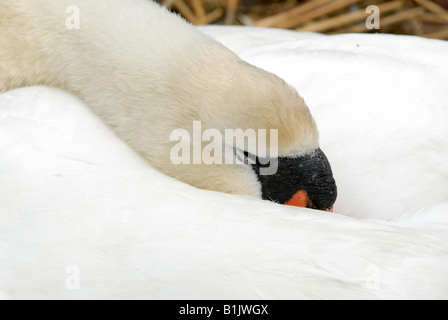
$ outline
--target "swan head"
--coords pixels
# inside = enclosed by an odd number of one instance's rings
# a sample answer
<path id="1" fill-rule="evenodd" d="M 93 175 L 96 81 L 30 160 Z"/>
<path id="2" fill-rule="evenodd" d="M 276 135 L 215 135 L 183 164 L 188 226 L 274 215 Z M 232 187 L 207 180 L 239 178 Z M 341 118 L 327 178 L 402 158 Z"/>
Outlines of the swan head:
<path id="1" fill-rule="evenodd" d="M 182 96 L 182 116 L 177 118 L 175 127 L 186 131 L 188 136 L 182 139 L 177 135 L 170 141 L 170 160 L 156 166 L 164 172 L 176 178 L 199 188 L 235 194 L 249 195 L 279 203 L 330 211 L 336 199 L 337 189 L 329 161 L 319 146 L 319 138 L 317 126 L 304 100 L 297 91 L 280 78 L 273 74 L 244 62 L 234 55 L 230 55 L 224 60 L 205 59 L 196 64 L 185 66 L 183 79 L 187 78 L 188 86 L 179 85 L 175 94 Z M 189 149 L 185 162 L 173 161 L 173 157 L 186 150 L 178 147 L 181 139 Z M 227 140 L 232 133 L 236 135 Z"/>

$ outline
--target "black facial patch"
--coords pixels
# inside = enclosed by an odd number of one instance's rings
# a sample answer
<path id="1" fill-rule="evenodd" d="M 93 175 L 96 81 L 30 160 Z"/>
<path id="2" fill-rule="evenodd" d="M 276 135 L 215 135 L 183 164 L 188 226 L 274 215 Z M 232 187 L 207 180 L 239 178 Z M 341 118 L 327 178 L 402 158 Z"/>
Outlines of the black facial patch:
<path id="1" fill-rule="evenodd" d="M 323 210 L 331 209 L 337 197 L 337 189 L 330 165 L 327 158 L 319 147 L 314 153 L 294 158 L 281 157 L 269 160 L 274 161 L 278 160 L 278 169 L 276 173 L 272 175 L 263 175 L 259 173 L 261 168 L 269 167 L 270 164 L 262 164 L 259 159 L 247 153 L 244 154 L 249 158 L 256 158 L 253 162 L 252 166 L 262 186 L 262 198 L 283 204 L 292 198 L 297 191 L 302 190 L 306 191 L 315 208 Z"/>

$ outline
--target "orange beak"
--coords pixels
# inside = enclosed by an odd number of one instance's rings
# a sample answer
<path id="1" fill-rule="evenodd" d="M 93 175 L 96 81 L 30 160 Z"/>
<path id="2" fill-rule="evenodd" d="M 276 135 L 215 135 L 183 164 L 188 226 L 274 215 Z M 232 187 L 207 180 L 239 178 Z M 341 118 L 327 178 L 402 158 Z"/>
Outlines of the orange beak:
<path id="1" fill-rule="evenodd" d="M 304 190 L 300 190 L 294 194 L 291 199 L 284 203 L 286 205 L 301 207 L 312 208 L 316 208 L 310 199 L 309 200 L 308 193 Z M 331 209 L 324 210 L 327 212 L 333 212 L 333 208 L 329 208 Z"/>

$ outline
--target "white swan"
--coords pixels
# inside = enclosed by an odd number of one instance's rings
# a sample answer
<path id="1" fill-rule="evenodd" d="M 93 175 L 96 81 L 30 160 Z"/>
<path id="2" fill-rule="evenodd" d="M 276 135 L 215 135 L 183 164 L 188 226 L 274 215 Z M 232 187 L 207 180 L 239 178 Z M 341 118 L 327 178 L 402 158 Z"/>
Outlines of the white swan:
<path id="1" fill-rule="evenodd" d="M 125 141 L 144 156 L 149 162 L 164 173 L 200 188 L 238 194 L 245 194 L 286 204 L 299 190 L 305 190 L 310 201 L 307 205 L 321 209 L 330 209 L 336 198 L 336 188 L 327 159 L 319 148 L 317 127 L 305 103 L 296 91 L 277 76 L 252 66 L 238 58 L 233 52 L 196 30 L 193 26 L 151 1 L 143 0 L 130 0 L 125 6 L 121 0 L 75 1 L 20 0 L 16 1 L 3 1 L 0 11 L 1 26 L 0 53 L 0 92 L 26 85 L 51 85 L 75 93 Z M 179 165 L 170 156 L 174 143 L 170 141 L 171 133 L 178 129 L 187 130 L 192 137 L 193 121 L 201 121 L 202 128 L 218 130 L 224 135 L 226 129 L 278 130 L 278 143 L 268 138 L 267 148 L 273 155 L 278 148 L 278 171 L 273 175 L 263 175 L 258 166 L 209 164 Z M 263 159 L 266 154 L 249 146 L 243 150 Z M 227 144 L 226 149 L 233 153 L 234 149 Z M 71 19 L 78 22 L 71 26 Z"/>

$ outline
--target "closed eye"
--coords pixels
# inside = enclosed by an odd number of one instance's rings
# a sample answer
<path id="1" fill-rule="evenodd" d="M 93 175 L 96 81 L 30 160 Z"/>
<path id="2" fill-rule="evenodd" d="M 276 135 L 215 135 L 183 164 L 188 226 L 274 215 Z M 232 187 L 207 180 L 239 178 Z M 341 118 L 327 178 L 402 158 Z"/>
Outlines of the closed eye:
<path id="1" fill-rule="evenodd" d="M 236 155 L 237 163 L 239 164 L 243 164 L 256 165 L 258 161 L 258 160 L 257 156 L 250 153 L 249 152 L 234 148 L 234 154 Z"/>
<path id="2" fill-rule="evenodd" d="M 255 165 L 258 161 L 258 157 L 246 151 L 243 152 L 244 156 L 244 163 L 246 164 Z"/>

